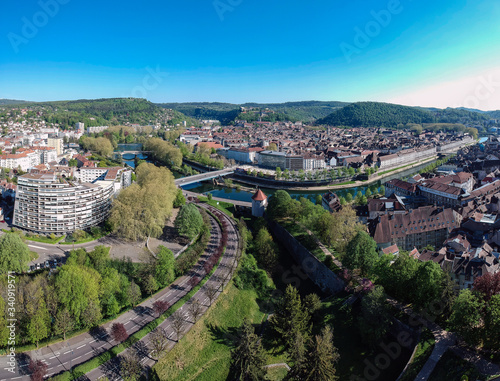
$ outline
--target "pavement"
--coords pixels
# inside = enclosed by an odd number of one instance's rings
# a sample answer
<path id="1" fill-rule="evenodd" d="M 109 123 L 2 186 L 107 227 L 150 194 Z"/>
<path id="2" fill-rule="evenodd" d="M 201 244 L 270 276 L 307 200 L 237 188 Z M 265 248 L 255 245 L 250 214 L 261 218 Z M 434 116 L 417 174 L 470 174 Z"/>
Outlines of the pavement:
<path id="1" fill-rule="evenodd" d="M 51 376 L 70 369 L 75 366 L 89 360 L 119 344 L 111 338 L 109 332 L 111 325 L 117 322 L 123 323 L 129 335 L 135 333 L 155 318 L 152 307 L 154 302 L 158 300 L 168 301 L 170 305 L 174 304 L 191 290 L 190 279 L 196 276 L 205 276 L 203 265 L 209 256 L 213 254 L 220 243 L 222 237 L 220 227 L 211 216 L 211 239 L 204 254 L 188 275 L 179 278 L 173 284 L 159 292 L 135 308 L 124 313 L 117 318 L 92 331 L 74 337 L 27 353 L 18 354 L 16 358 L 16 365 L 12 374 L 8 369 L 8 356 L 0 356 L 0 380 L 15 380 L 28 381 L 30 378 L 27 371 L 29 356 L 45 363 L 48 367 L 47 375 Z M 221 274 L 231 267 L 230 262 L 236 260 L 238 240 L 236 227 L 231 222 L 230 227 L 229 242 L 226 254 L 222 257 L 221 264 L 217 269 L 208 282 L 220 282 Z M 92 372 L 88 376 L 91 380 L 98 379 L 103 374 L 113 369 L 112 362 Z M 207 299 L 202 289 L 195 294 L 194 298 L 198 298 L 207 309 Z M 171 338 L 172 333 L 169 318 L 161 325 L 166 328 Z M 186 306 L 181 309 L 186 318 L 185 330 L 190 329 Z M 144 357 L 143 361 L 147 366 L 153 361 L 150 357 Z M 147 345 L 149 341 L 148 334 L 142 341 Z M 40 244 L 41 247 L 47 244 Z"/>
<path id="2" fill-rule="evenodd" d="M 210 307 L 209 299 L 205 293 L 206 287 L 211 284 L 217 287 L 219 290 L 216 297 L 218 298 L 222 292 L 223 288 L 230 280 L 232 275 L 231 270 L 235 270 L 239 256 L 238 237 L 238 233 L 233 221 L 223 214 L 223 216 L 228 222 L 228 242 L 225 253 L 221 258 L 219 265 L 213 274 L 201 289 L 193 295 L 193 297 L 179 309 L 184 319 L 184 327 L 183 325 L 181 336 L 185 335 L 196 323 L 189 312 L 189 305 L 193 300 L 197 299 L 202 306 L 202 316 Z M 156 364 L 156 360 L 151 356 L 150 341 L 150 334 L 148 334 L 132 347 L 127 349 L 118 356 L 97 368 L 87 373 L 86 377 L 91 380 L 97 380 L 105 376 L 110 380 L 121 380 L 120 367 L 120 357 L 135 351 L 139 355 L 141 363 L 147 370 Z M 158 326 L 165 330 L 169 341 L 166 350 L 169 351 L 175 346 L 179 339 L 176 335 L 171 325 L 173 317 L 169 317 Z M 213 212 L 219 212 L 215 209 L 203 203 L 199 206 L 209 209 Z"/>

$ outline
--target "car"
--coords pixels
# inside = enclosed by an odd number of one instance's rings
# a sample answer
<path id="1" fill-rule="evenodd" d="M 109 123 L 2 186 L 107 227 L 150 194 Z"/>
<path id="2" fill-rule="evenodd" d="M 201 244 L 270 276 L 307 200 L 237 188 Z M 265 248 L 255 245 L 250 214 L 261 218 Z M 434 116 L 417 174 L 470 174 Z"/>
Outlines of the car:
<path id="1" fill-rule="evenodd" d="M 0 220 L 0 223 L 5 223 L 5 220 Z"/>
<path id="2" fill-rule="evenodd" d="M 50 263 L 49 260 L 46 260 L 45 262 L 45 266 L 46 268 L 50 267 Z"/>
<path id="3" fill-rule="evenodd" d="M 36 264 L 36 268 L 37 270 L 41 269 L 41 264 L 39 263 Z"/>
<path id="4" fill-rule="evenodd" d="M 37 265 L 31 265 L 30 268 L 30 272 L 33 271 L 35 271 L 37 269 L 36 266 Z"/>

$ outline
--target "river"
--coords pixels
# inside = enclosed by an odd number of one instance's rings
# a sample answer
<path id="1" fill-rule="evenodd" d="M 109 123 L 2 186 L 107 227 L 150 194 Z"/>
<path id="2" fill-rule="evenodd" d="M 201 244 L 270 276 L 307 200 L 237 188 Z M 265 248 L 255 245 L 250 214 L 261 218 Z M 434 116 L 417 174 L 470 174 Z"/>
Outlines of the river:
<path id="1" fill-rule="evenodd" d="M 214 185 L 208 181 L 203 183 L 197 183 L 185 186 L 183 189 L 189 190 L 194 192 L 206 194 L 210 193 L 215 197 L 219 197 L 234 200 L 251 202 L 251 197 L 253 193 L 233 188 L 228 188 Z M 345 197 L 350 192 L 353 196 L 360 192 L 364 194 L 369 187 L 372 193 L 380 189 L 380 185 L 395 178 L 403 179 L 417 173 L 423 168 L 434 162 L 435 161 L 425 163 L 413 168 L 394 174 L 390 174 L 379 183 L 374 183 L 370 185 L 334 190 L 337 195 Z M 304 197 L 314 202 L 317 195 L 321 195 L 325 193 L 325 191 L 296 191 L 290 190 L 288 192 L 292 198 L 298 199 Z M 268 196 L 273 195 L 277 189 L 259 188 Z"/>

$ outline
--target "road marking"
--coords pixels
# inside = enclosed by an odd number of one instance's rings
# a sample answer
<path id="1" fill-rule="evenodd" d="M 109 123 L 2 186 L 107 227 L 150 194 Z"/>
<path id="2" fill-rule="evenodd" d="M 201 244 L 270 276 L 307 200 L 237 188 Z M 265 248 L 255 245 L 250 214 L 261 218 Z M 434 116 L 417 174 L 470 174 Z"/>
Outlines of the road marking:
<path id="1" fill-rule="evenodd" d="M 33 248 L 35 248 L 45 250 L 49 250 L 47 249 L 39 246 L 33 245 L 26 245 Z"/>
<path id="2" fill-rule="evenodd" d="M 82 357 L 83 356 L 79 356 L 75 358 L 72 360 L 76 360 Z"/>
<path id="3" fill-rule="evenodd" d="M 67 354 L 71 352 L 72 351 L 66 351 L 68 352 L 64 352 L 64 354 Z"/>
<path id="4" fill-rule="evenodd" d="M 97 340 L 93 340 L 89 342 L 89 344 L 95 342 Z"/>
<path id="5" fill-rule="evenodd" d="M 85 346 L 87 344 L 84 344 L 80 346 L 75 349 L 79 349 Z"/>
<path id="6" fill-rule="evenodd" d="M 53 359 L 58 356 L 54 356 L 49 358 L 49 359 Z"/>

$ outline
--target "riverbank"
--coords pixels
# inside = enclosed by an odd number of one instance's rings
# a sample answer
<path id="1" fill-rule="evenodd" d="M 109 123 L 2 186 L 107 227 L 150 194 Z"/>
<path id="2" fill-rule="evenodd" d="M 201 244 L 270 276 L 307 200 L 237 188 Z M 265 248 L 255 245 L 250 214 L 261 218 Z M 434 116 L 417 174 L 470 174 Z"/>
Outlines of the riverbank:
<path id="1" fill-rule="evenodd" d="M 370 185 L 379 181 L 381 181 L 385 178 L 411 169 L 431 162 L 437 160 L 437 156 L 434 156 L 428 159 L 419 161 L 411 165 L 404 166 L 382 172 L 382 175 L 376 175 L 367 180 L 361 181 L 360 180 L 344 183 L 332 185 L 311 187 L 295 187 L 291 186 L 285 188 L 281 186 L 276 186 L 272 184 L 264 184 L 240 178 L 234 180 L 241 183 L 258 187 L 263 187 L 271 189 L 284 189 L 292 191 L 324 191 L 342 189 L 346 189 Z"/>

